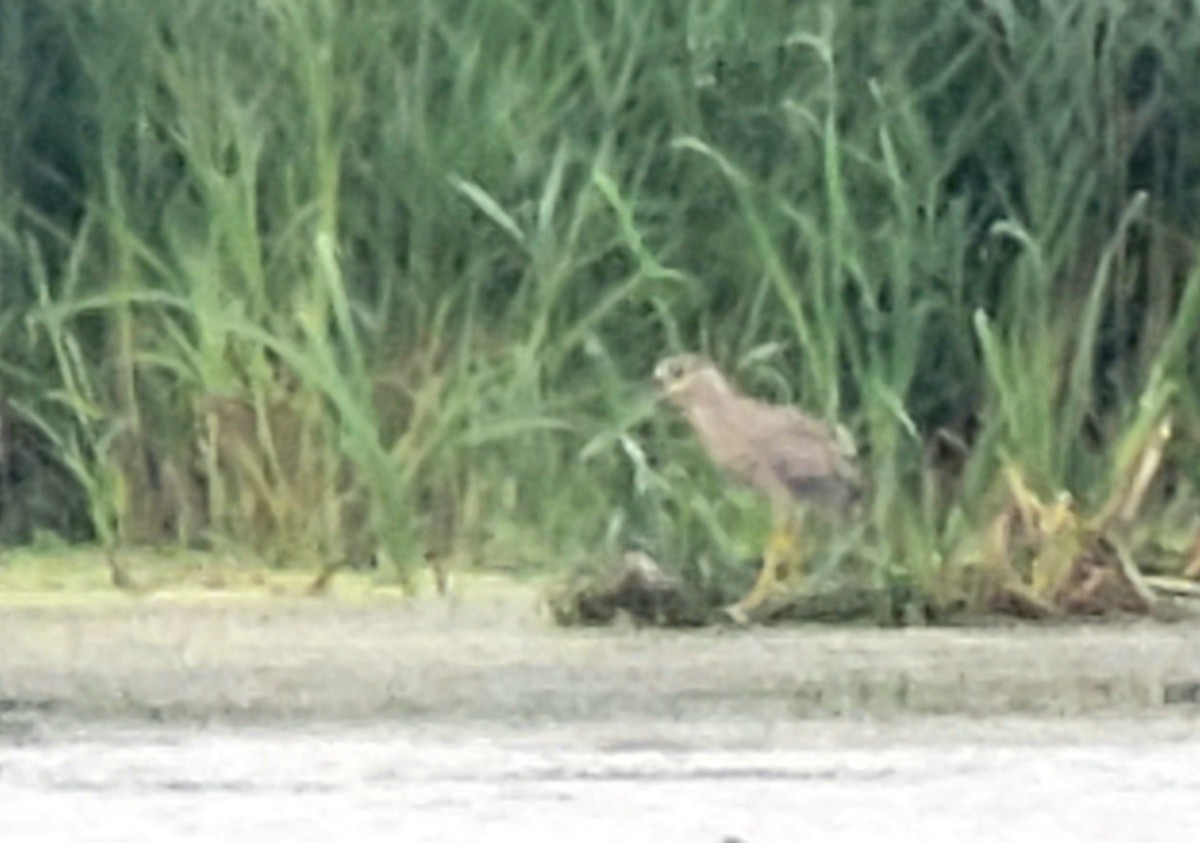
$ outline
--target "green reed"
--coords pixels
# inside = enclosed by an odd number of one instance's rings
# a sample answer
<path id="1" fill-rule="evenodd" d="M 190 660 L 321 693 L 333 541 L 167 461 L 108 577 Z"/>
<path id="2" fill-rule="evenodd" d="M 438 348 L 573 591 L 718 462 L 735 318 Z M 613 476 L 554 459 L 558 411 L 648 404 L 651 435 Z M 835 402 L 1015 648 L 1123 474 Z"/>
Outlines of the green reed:
<path id="1" fill-rule="evenodd" d="M 4 424 L 27 429 L 46 469 L 75 477 L 96 537 L 113 543 L 179 541 L 237 548 L 277 564 L 362 564 L 378 552 L 406 579 L 427 551 L 469 564 L 564 569 L 640 546 L 708 589 L 740 575 L 736 560 L 756 553 L 765 518 L 753 497 L 729 493 L 669 415 L 654 406 L 646 379 L 658 354 L 686 348 L 710 352 L 749 390 L 845 423 L 859 441 L 872 492 L 866 517 L 832 544 L 827 566 L 853 563 L 881 582 L 928 580 L 988 519 L 1003 488 L 999 467 L 1017 463 L 1040 492 L 1102 500 L 1124 441 L 1169 411 L 1195 419 L 1194 338 L 1200 306 L 1188 232 L 1195 201 L 1193 141 L 1181 127 L 1200 104 L 1189 83 L 1199 54 L 1186 12 L 1158 4 L 1057 0 L 1021 4 L 829 3 L 546 0 L 230 0 L 21 2 L 0 11 L 0 107 L 21 120 L 0 119 L 1 397 Z M 1174 496 L 1193 496 L 1195 476 L 1180 462 Z"/>

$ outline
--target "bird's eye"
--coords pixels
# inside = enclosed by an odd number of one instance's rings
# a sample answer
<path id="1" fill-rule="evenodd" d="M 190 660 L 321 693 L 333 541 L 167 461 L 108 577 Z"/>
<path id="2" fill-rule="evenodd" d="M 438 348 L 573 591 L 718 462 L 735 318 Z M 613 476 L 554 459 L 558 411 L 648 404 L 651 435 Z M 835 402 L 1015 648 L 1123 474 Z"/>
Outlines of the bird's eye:
<path id="1" fill-rule="evenodd" d="M 669 366 L 668 374 L 673 379 L 678 379 L 684 376 L 684 367 L 679 363 L 674 363 Z"/>

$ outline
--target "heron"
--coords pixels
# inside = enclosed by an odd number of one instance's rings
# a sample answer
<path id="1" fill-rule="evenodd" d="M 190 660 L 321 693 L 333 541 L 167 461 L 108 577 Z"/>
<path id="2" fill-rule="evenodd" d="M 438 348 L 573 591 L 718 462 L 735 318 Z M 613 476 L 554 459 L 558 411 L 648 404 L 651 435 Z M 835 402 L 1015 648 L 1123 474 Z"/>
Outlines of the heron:
<path id="1" fill-rule="evenodd" d="M 773 529 L 765 547 L 758 579 L 747 594 L 725 610 L 731 619 L 745 624 L 772 594 L 783 579 L 800 572 L 803 562 L 801 535 L 805 510 L 813 508 L 844 514 L 860 496 L 861 485 L 854 444 L 844 431 L 789 406 L 772 404 L 752 398 L 739 391 L 709 358 L 695 354 L 681 354 L 665 358 L 656 365 L 653 376 L 663 398 L 676 407 L 688 421 L 707 456 L 728 475 L 766 496 L 773 509 Z"/>

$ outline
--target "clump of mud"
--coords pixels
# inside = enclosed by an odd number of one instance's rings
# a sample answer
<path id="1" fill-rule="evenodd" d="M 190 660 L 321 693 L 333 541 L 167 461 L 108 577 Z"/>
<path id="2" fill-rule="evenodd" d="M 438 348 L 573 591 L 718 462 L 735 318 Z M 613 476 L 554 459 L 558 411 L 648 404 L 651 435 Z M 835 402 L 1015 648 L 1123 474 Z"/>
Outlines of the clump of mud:
<path id="1" fill-rule="evenodd" d="M 736 621 L 714 598 L 668 573 L 646 554 L 637 551 L 624 554 L 620 559 L 596 573 L 578 575 L 550 595 L 549 604 L 555 620 L 565 626 L 610 624 L 626 618 L 638 625 L 686 627 L 749 621 L 755 623 L 809 622 L 848 622 L 865 621 L 890 625 L 903 620 L 892 610 L 897 603 L 894 595 L 860 587 L 840 585 L 815 592 L 781 593 L 768 599 L 744 620 Z"/>
<path id="2" fill-rule="evenodd" d="M 550 595 L 549 604 L 555 620 L 562 625 L 606 625 L 626 616 L 639 624 L 662 626 L 698 626 L 707 622 L 709 613 L 699 596 L 693 593 L 677 578 L 667 573 L 646 554 L 633 551 L 623 555 L 619 561 L 596 574 L 580 575 Z"/>

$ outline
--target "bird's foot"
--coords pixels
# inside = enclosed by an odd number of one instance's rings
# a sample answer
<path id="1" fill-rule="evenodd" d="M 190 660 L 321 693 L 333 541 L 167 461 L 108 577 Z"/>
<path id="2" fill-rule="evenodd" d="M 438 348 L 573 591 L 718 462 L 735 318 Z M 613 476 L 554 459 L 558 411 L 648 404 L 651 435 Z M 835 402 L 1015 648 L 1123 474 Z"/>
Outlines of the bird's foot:
<path id="1" fill-rule="evenodd" d="M 742 627 L 748 627 L 751 623 L 751 619 L 748 613 L 739 603 L 730 605 L 722 608 L 721 613 L 725 620 L 735 626 Z"/>

